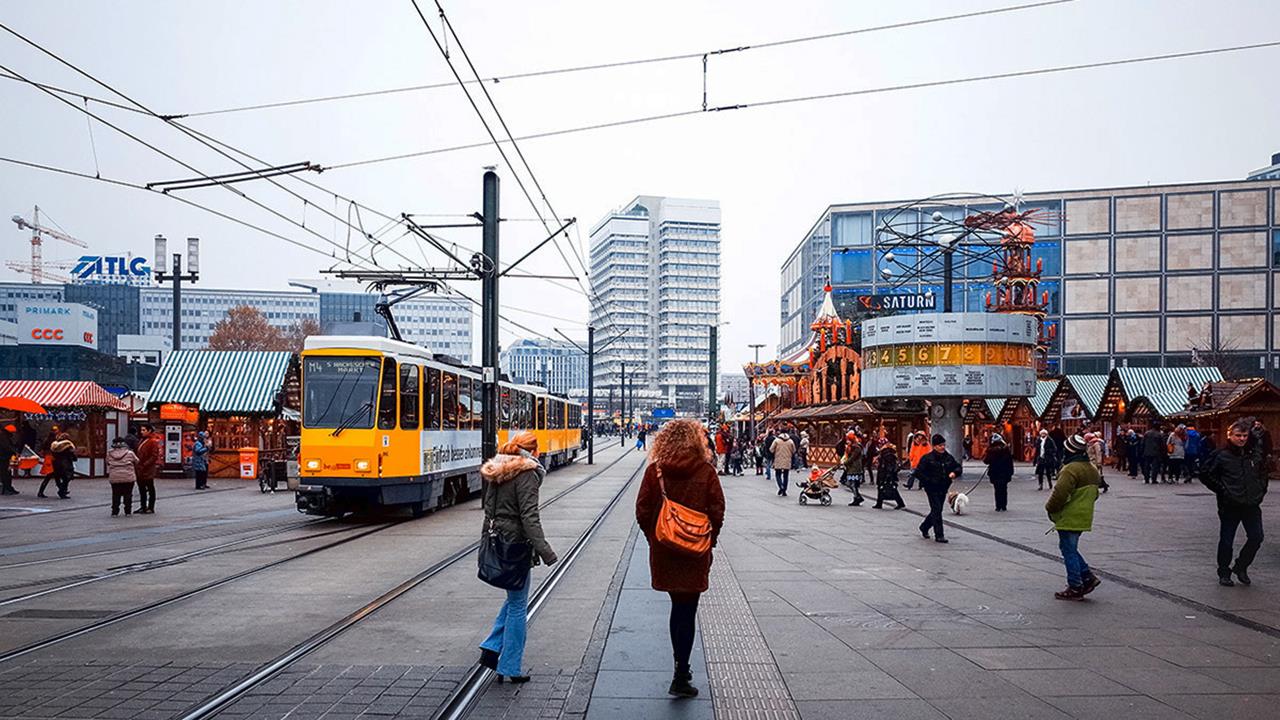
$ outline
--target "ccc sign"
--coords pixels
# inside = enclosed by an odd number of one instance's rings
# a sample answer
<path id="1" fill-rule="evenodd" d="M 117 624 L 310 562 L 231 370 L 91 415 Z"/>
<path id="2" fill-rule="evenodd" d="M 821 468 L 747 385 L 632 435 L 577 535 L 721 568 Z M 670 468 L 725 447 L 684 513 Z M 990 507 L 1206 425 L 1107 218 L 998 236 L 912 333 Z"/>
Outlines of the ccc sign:
<path id="1" fill-rule="evenodd" d="M 36 340 L 62 340 L 64 336 L 64 331 L 60 328 L 34 328 L 31 333 L 31 337 Z"/>

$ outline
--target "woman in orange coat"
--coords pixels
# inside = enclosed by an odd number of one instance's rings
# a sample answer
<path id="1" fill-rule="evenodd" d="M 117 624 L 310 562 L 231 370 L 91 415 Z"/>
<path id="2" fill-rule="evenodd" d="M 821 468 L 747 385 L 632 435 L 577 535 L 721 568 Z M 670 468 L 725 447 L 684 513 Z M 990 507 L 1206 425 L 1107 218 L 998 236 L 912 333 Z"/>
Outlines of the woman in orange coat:
<path id="1" fill-rule="evenodd" d="M 711 525 L 711 546 L 715 546 L 724 519 L 725 499 L 702 427 L 697 421 L 685 419 L 668 422 L 654 440 L 650 458 L 636 502 L 636 518 L 649 543 L 650 566 L 653 589 L 669 593 L 672 603 L 669 623 L 675 667 L 669 694 L 681 697 L 695 697 L 699 691 L 691 684 L 692 676 L 689 661 L 696 630 L 696 613 L 700 594 L 708 589 L 712 552 L 709 548 L 704 555 L 694 556 L 681 553 L 657 542 L 655 534 L 659 513 L 663 504 L 663 485 L 670 500 L 707 515 Z"/>

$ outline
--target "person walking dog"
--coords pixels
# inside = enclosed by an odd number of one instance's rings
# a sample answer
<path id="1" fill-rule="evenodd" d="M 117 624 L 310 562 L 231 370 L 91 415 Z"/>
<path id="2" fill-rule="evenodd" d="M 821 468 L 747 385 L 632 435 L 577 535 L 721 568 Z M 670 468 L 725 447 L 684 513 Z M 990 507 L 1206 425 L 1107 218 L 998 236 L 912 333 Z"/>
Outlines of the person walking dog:
<path id="1" fill-rule="evenodd" d="M 649 544 L 649 559 L 653 590 L 668 593 L 671 601 L 669 628 L 674 664 L 673 678 L 667 692 L 676 697 L 696 697 L 700 691 L 692 684 L 692 673 L 689 661 L 696 633 L 696 615 L 700 595 L 708 589 L 712 554 L 724 521 L 725 500 L 713 458 L 701 440 L 701 425 L 695 420 L 676 420 L 666 424 L 655 438 L 649 465 L 646 469 L 636 502 L 636 519 Z M 680 518 L 673 531 L 673 515 Z"/>
<path id="2" fill-rule="evenodd" d="M 939 543 L 950 542 L 945 538 L 942 515 L 947 493 L 954 479 L 960 477 L 963 473 L 962 465 L 947 451 L 945 438 L 939 434 L 934 434 L 931 439 L 931 451 L 921 456 L 915 469 L 915 474 L 927 496 L 930 508 L 929 513 L 919 528 L 923 538 L 928 539 L 932 528 L 935 541 Z"/>
<path id="3" fill-rule="evenodd" d="M 1065 454 L 1064 463 L 1052 492 L 1045 504 L 1045 509 L 1059 535 L 1059 545 L 1065 567 L 1068 586 L 1054 595 L 1061 600 L 1082 600 L 1101 583 L 1078 550 L 1081 534 L 1091 530 L 1095 504 L 1099 494 L 1100 475 L 1086 455 L 1086 440 L 1079 434 L 1067 438 L 1063 445 Z"/>
<path id="4" fill-rule="evenodd" d="M 1254 420 L 1247 418 L 1233 422 L 1228 432 L 1228 443 L 1208 458 L 1201 473 L 1201 481 L 1216 494 L 1221 529 L 1217 551 L 1217 569 L 1220 585 L 1233 586 L 1232 573 L 1244 585 L 1251 585 L 1251 580 L 1247 572 L 1263 541 L 1263 530 L 1261 504 L 1268 488 L 1266 458 L 1260 439 L 1250 432 Z M 1240 525 L 1244 526 L 1247 539 L 1233 566 L 1231 562 L 1236 531 Z"/>
<path id="5" fill-rule="evenodd" d="M 527 634 L 527 618 L 530 568 L 540 561 L 552 566 L 558 558 L 546 539 L 540 522 L 539 490 L 546 471 L 538 460 L 537 437 L 531 432 L 524 430 L 499 449 L 499 453 L 481 466 L 483 519 L 482 546 L 493 536 L 507 543 L 527 546 L 528 559 L 520 558 L 526 564 L 518 568 L 509 568 L 516 576 L 518 587 L 507 589 L 506 598 L 496 617 L 490 634 L 480 645 L 481 652 L 479 664 L 496 672 L 500 683 L 505 679 L 515 684 L 527 682 L 532 678 L 521 669 Z"/>

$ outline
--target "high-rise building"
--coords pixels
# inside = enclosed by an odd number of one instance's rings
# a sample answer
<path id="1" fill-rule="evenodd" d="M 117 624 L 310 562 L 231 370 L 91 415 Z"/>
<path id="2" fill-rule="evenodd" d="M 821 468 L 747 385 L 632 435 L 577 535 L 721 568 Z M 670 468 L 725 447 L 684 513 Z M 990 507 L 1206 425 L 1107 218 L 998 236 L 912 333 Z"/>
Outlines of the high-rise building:
<path id="1" fill-rule="evenodd" d="M 1183 366 L 1208 356 L 1230 356 L 1241 373 L 1280 379 L 1280 178 L 1024 193 L 1021 208 L 1046 210 L 1055 221 L 1037 225 L 1033 257 L 1043 264 L 1039 288 L 1049 293 L 1048 323 L 1057 326 L 1057 340 L 1049 347 L 1049 369 L 1067 373 L 1104 373 L 1114 366 Z M 790 357 L 805 347 L 825 280 L 830 277 L 837 310 L 853 319 L 858 295 L 915 291 L 941 293 L 940 285 L 902 288 L 882 277 L 886 251 L 877 228 L 905 201 L 854 203 L 828 206 L 782 267 L 780 357 Z M 988 270 L 974 266 L 968 277 L 956 277 L 953 298 L 955 309 L 982 311 L 993 281 Z M 966 212 L 998 210 L 989 198 L 973 198 Z"/>
<path id="2" fill-rule="evenodd" d="M 640 196 L 600 220 L 591 230 L 591 281 L 595 296 L 591 319 L 600 343 L 622 336 L 596 355 L 595 386 L 601 394 L 620 387 L 625 373 L 628 385 L 633 385 L 639 413 L 657 405 L 675 407 L 678 412 L 693 414 L 706 410 L 710 361 L 709 342 L 712 329 L 719 324 L 719 280 L 720 210 L 718 201 Z"/>
<path id="3" fill-rule="evenodd" d="M 585 395 L 588 379 L 586 355 L 573 344 L 565 341 L 521 339 L 501 350 L 499 359 L 501 368 L 513 382 L 542 385 L 554 393 L 569 396 Z"/>

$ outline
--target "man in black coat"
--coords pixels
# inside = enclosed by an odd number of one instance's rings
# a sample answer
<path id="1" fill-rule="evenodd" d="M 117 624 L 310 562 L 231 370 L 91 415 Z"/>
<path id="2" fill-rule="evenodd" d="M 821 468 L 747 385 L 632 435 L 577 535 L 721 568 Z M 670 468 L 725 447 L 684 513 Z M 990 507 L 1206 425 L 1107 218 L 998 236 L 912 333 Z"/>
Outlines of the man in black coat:
<path id="1" fill-rule="evenodd" d="M 1252 419 L 1242 419 L 1233 423 L 1228 432 L 1228 443 L 1210 457 L 1201 472 L 1201 481 L 1216 493 L 1220 527 L 1220 534 L 1217 552 L 1217 569 L 1220 585 L 1233 586 L 1232 573 L 1244 585 L 1252 584 L 1247 571 L 1263 541 L 1263 526 L 1260 506 L 1268 488 L 1266 461 L 1261 444 L 1251 432 Z M 1239 525 L 1244 525 L 1247 539 L 1232 567 L 1231 561 L 1236 530 Z"/>
<path id="2" fill-rule="evenodd" d="M 1167 455 L 1167 444 L 1166 435 L 1154 422 L 1143 436 L 1142 457 L 1142 468 L 1144 479 L 1144 484 L 1158 484 L 1164 463 L 1164 459 Z"/>
<path id="3" fill-rule="evenodd" d="M 922 488 L 926 493 L 931 510 L 919 528 L 924 538 L 929 540 L 929 530 L 933 530 L 935 542 L 946 543 L 942 515 L 947 493 L 954 479 L 960 476 L 963 471 L 961 464 L 946 450 L 945 437 L 935 434 L 931 438 L 932 450 L 921 457 L 915 470 L 916 476 L 920 481 Z"/>

